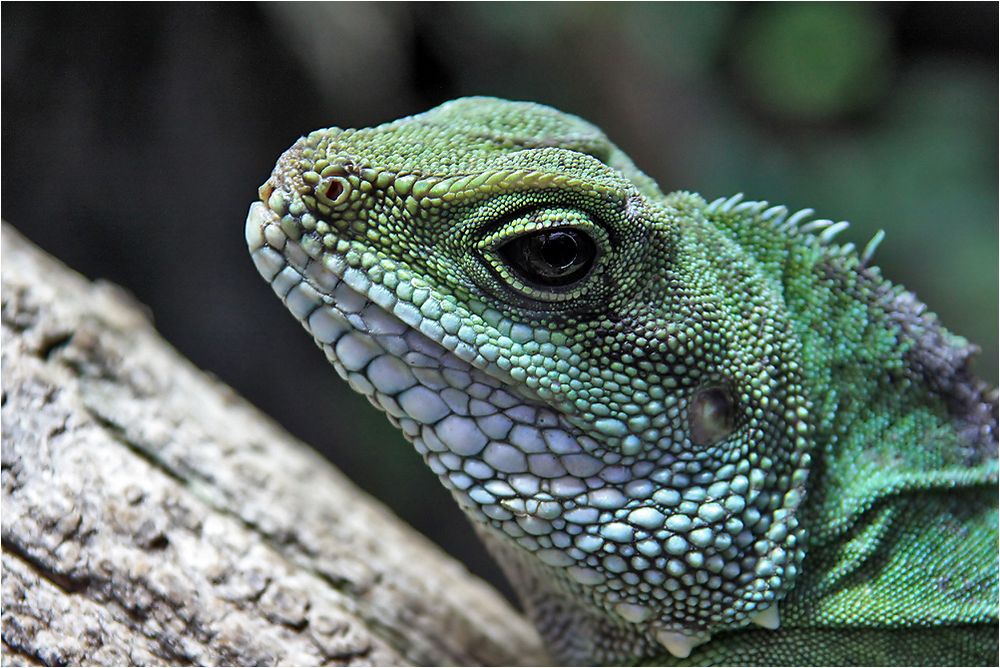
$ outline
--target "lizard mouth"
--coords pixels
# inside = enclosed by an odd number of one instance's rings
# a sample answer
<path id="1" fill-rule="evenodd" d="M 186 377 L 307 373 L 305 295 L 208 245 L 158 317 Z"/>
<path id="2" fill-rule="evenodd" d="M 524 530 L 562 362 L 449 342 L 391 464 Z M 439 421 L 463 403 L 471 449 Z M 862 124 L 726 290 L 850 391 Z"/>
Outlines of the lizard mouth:
<path id="1" fill-rule="evenodd" d="M 371 282 L 361 270 L 349 267 L 341 256 L 321 249 L 310 254 L 304 245 L 283 231 L 280 216 L 261 201 L 252 204 L 245 225 L 246 240 L 256 268 L 278 296 L 314 338 L 340 376 L 398 426 L 455 495 L 461 505 L 487 523 L 508 521 L 531 516 L 513 497 L 531 498 L 541 494 L 543 501 L 551 501 L 554 494 L 569 498 L 588 491 L 582 479 L 597 473 L 604 464 L 592 454 L 600 445 L 578 431 L 551 408 L 522 396 L 500 377 L 502 369 L 479 368 L 470 349 L 451 350 L 422 332 L 420 312 L 408 303 L 387 299 L 385 286 Z"/>
<path id="2" fill-rule="evenodd" d="M 383 297 L 378 304 L 372 299 L 375 285 L 361 273 L 348 267 L 334 254 L 308 253 L 303 244 L 292 238 L 282 229 L 279 216 L 262 202 L 255 202 L 250 209 L 245 225 L 246 241 L 257 270 L 323 349 L 342 377 L 393 417 L 400 417 L 387 398 L 401 399 L 400 393 L 420 383 L 417 377 L 406 378 L 401 367 L 385 368 L 386 364 L 374 364 L 377 359 L 387 356 L 400 360 L 412 369 L 452 370 L 476 376 L 478 383 L 488 379 L 491 386 L 501 384 L 417 330 L 419 323 L 408 324 L 391 311 Z M 359 377 L 359 373 L 368 379 L 367 385 Z M 440 383 L 424 383 L 432 386 Z"/>

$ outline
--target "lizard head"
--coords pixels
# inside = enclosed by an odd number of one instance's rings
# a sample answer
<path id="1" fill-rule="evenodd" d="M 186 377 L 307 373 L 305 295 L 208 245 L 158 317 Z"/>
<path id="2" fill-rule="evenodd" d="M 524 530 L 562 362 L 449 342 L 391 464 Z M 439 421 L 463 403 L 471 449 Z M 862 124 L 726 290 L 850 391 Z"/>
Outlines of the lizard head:
<path id="1" fill-rule="evenodd" d="M 586 662 L 655 653 L 661 645 L 681 657 L 718 630 L 778 623 L 775 605 L 791 585 L 803 556 L 803 531 L 797 519 L 809 458 L 808 402 L 801 396 L 797 342 L 782 317 L 780 298 L 733 243 L 704 222 L 702 199 L 685 193 L 667 196 L 596 128 L 577 118 L 536 104 L 472 97 L 372 129 L 322 129 L 300 139 L 282 156 L 247 217 L 247 241 L 259 270 L 315 339 L 339 373 L 402 430 L 493 547 L 533 616 L 547 622 L 550 645 L 559 658 Z"/>

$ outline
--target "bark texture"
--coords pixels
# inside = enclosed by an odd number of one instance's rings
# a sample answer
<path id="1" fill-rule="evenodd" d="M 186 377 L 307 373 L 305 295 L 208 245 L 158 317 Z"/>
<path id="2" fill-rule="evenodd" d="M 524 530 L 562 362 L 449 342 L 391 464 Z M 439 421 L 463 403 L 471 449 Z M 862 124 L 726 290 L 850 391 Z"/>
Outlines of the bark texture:
<path id="1" fill-rule="evenodd" d="M 362 492 L 311 449 L 296 440 L 221 383 L 193 367 L 157 335 L 142 307 L 114 285 L 87 281 L 31 245 L 6 224 L 2 232 L 2 636 L 4 664 L 390 664 L 537 664 L 546 660 L 534 630 L 500 596 Z"/>

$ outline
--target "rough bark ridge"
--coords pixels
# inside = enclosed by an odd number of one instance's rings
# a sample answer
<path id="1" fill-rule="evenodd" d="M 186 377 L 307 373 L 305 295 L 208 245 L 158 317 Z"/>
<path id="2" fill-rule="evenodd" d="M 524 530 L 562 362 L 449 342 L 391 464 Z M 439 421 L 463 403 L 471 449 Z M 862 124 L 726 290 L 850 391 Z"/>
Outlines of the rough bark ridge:
<path id="1" fill-rule="evenodd" d="M 546 661 L 534 631 L 502 598 L 360 491 L 318 455 L 288 435 L 223 384 L 196 370 L 158 336 L 141 308 L 116 286 L 86 281 L 34 247 L 6 224 L 2 233 L 2 635 L 4 664 L 528 664 Z"/>

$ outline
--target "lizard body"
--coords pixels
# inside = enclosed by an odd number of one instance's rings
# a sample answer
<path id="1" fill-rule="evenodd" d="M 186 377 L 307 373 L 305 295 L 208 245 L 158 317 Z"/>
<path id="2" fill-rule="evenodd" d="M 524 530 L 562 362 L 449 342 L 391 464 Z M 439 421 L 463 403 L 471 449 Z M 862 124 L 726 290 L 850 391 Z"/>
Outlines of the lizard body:
<path id="1" fill-rule="evenodd" d="M 997 395 L 966 370 L 973 346 L 944 329 L 911 294 L 887 282 L 869 262 L 879 236 L 861 253 L 832 241 L 843 225 L 736 197 L 708 202 L 692 192 L 664 193 L 594 126 L 546 106 L 470 97 L 372 129 L 318 129 L 284 153 L 247 218 L 246 237 L 257 268 L 316 341 L 339 374 L 398 425 L 458 502 L 502 565 L 557 660 L 579 664 L 666 660 L 683 663 L 994 663 L 997 655 Z"/>

